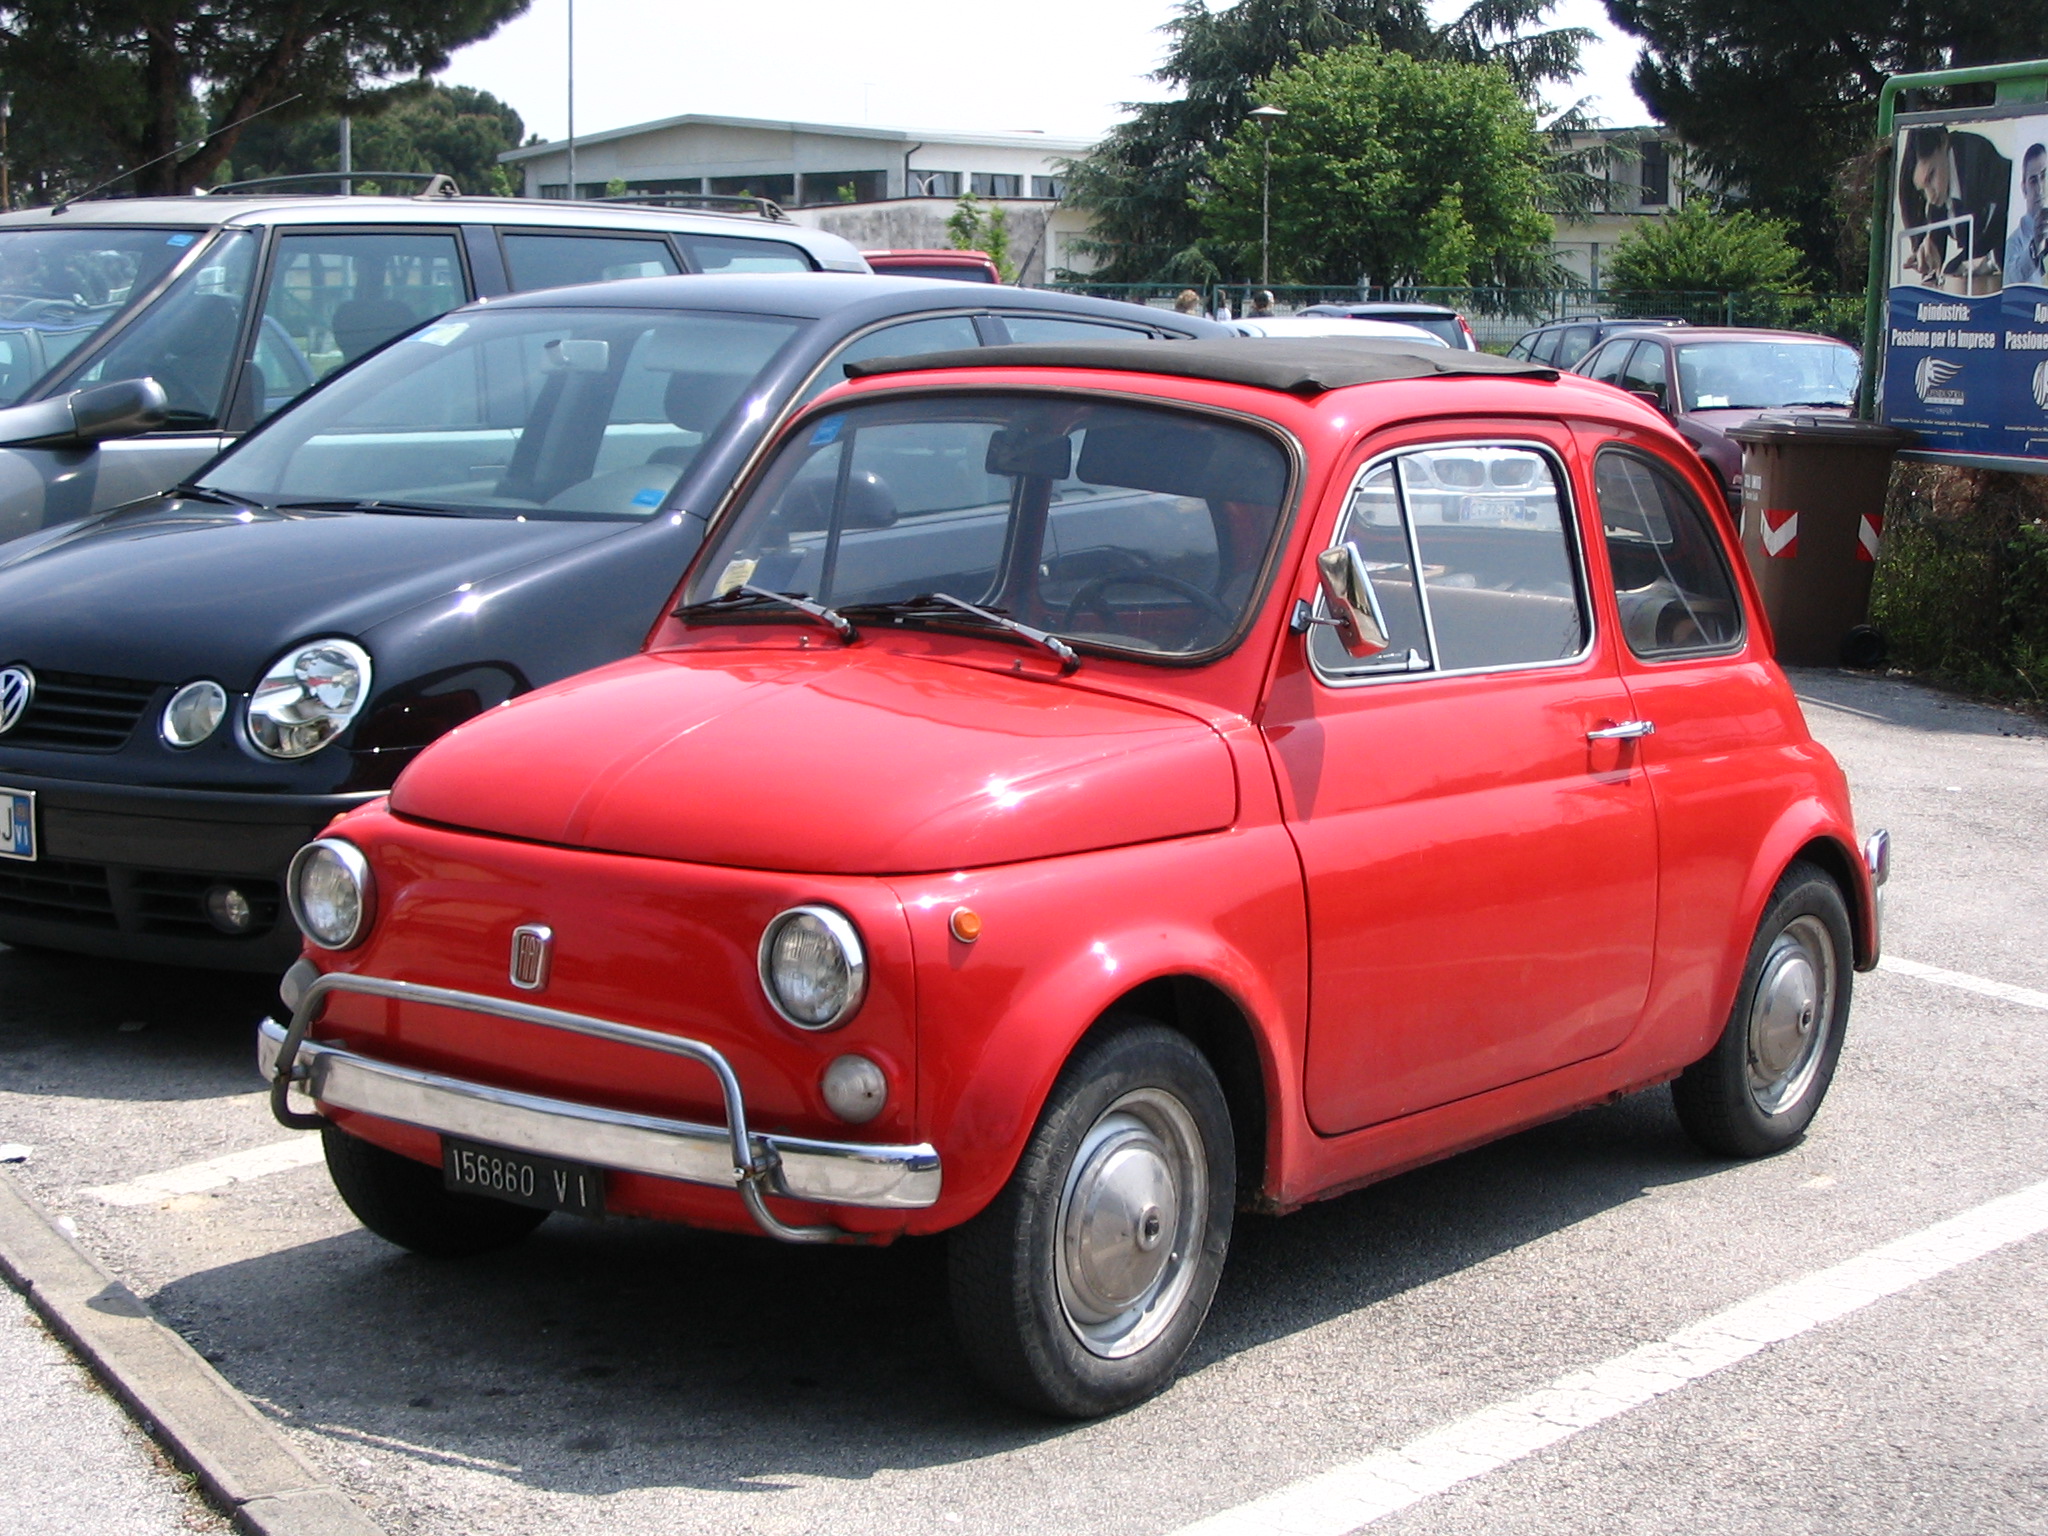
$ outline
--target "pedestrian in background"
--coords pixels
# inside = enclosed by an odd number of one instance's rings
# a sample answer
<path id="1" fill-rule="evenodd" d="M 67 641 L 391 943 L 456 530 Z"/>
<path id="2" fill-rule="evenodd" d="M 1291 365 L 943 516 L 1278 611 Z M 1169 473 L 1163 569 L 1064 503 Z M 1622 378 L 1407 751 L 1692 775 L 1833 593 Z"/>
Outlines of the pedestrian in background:
<path id="1" fill-rule="evenodd" d="M 1174 308 L 1177 313 L 1193 315 L 1200 313 L 1200 296 L 1193 288 L 1183 289 L 1174 302 Z"/>
<path id="2" fill-rule="evenodd" d="M 1255 293 L 1246 311 L 1246 318 L 1259 319 L 1274 317 L 1274 294 L 1269 290 L 1261 289 Z"/>

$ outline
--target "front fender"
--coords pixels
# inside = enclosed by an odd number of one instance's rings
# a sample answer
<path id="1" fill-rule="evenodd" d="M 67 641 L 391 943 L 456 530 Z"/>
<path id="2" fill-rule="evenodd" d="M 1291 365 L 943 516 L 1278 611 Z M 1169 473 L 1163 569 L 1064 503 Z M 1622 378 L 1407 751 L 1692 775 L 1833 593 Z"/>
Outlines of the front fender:
<path id="1" fill-rule="evenodd" d="M 1298 1094 L 1307 979 L 1305 912 L 1297 864 L 1283 828 L 1268 827 L 894 882 L 909 921 L 917 971 L 919 1132 L 941 1151 L 946 1193 L 913 1230 L 937 1230 L 966 1220 L 986 1206 L 1011 1175 L 1064 1063 L 1092 1026 L 1135 988 L 1163 978 L 1192 976 L 1221 990 L 1245 1017 L 1260 1063 L 1267 1113 L 1267 1183 L 1275 1182 L 1303 1126 Z M 981 935 L 970 944 L 953 937 L 949 920 L 963 906 L 981 917 Z"/>

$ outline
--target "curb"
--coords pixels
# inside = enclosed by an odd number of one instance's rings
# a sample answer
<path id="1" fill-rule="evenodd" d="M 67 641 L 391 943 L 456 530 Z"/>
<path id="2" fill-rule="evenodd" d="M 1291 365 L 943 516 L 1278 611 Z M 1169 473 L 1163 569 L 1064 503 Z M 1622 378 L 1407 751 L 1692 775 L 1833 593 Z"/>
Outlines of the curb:
<path id="1" fill-rule="evenodd" d="M 136 1418 L 248 1536 L 384 1536 L 381 1528 L 299 1456 L 275 1428 L 178 1334 L 158 1320 L 146 1305 L 73 1244 L 12 1179 L 0 1173 L 0 1270 L 55 1333 L 68 1343 Z"/>

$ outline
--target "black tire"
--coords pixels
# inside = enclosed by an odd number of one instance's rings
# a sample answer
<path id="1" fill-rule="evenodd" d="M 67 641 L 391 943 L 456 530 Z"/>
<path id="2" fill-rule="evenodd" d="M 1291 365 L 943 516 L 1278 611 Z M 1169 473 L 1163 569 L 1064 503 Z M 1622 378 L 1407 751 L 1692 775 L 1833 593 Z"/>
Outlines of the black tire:
<path id="1" fill-rule="evenodd" d="M 1729 1157 L 1755 1158 L 1780 1152 L 1801 1140 L 1831 1083 L 1842 1046 L 1851 1002 L 1853 949 L 1847 907 L 1833 878 L 1809 862 L 1791 864 L 1774 890 L 1752 944 L 1728 1023 L 1713 1049 L 1671 1083 L 1672 1098 L 1683 1128 L 1704 1150 Z"/>
<path id="2" fill-rule="evenodd" d="M 949 1237 L 949 1285 L 955 1324 L 969 1361 L 992 1389 L 1026 1408 L 1068 1418 L 1094 1417 L 1147 1399 L 1168 1385 L 1207 1314 L 1227 1253 L 1236 1196 L 1234 1139 L 1226 1101 L 1211 1065 L 1187 1038 L 1150 1020 L 1113 1017 L 1063 1068 L 1012 1178 L 989 1207 Z"/>
<path id="3" fill-rule="evenodd" d="M 428 1258 L 446 1259 L 467 1257 L 510 1245 L 522 1239 L 547 1218 L 547 1211 L 444 1189 L 441 1169 L 406 1158 L 328 1125 L 322 1129 L 323 1149 L 331 1178 L 342 1199 L 367 1229 L 392 1243 Z"/>

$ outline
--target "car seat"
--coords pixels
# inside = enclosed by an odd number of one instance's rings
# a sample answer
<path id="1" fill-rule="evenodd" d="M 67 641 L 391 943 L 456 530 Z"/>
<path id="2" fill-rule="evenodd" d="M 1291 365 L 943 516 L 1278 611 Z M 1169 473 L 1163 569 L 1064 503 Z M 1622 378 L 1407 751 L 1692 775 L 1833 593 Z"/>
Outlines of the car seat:
<path id="1" fill-rule="evenodd" d="M 418 318 L 408 306 L 386 297 L 358 297 L 341 302 L 333 311 L 329 324 L 344 363 L 351 363 L 417 323 Z"/>

